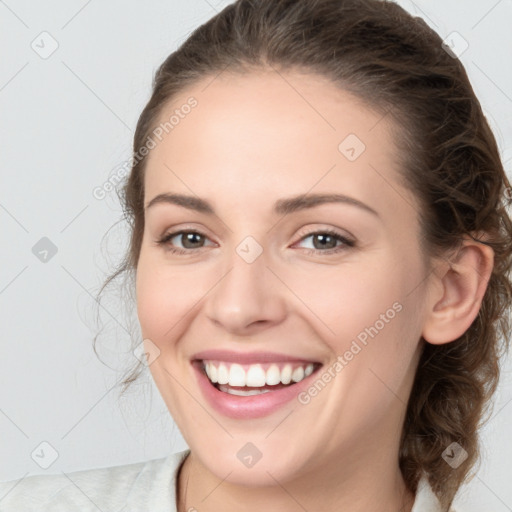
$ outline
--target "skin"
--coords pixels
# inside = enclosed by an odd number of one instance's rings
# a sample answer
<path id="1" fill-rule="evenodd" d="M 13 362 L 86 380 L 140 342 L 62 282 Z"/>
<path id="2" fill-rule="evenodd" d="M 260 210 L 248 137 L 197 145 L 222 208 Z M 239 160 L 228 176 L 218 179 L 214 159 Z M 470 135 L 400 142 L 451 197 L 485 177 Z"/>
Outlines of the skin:
<path id="1" fill-rule="evenodd" d="M 492 266 L 492 249 L 469 240 L 451 260 L 439 259 L 430 273 L 421 254 L 417 203 L 414 195 L 400 185 L 391 128 L 392 118 L 372 112 L 355 98 L 319 76 L 263 70 L 244 75 L 222 74 L 188 87 L 162 113 L 162 121 L 194 95 L 199 104 L 149 153 L 145 179 L 145 205 L 159 193 L 181 193 L 201 197 L 213 203 L 217 216 L 210 216 L 175 205 L 158 203 L 147 210 L 141 251 L 137 269 L 137 309 L 142 332 L 161 352 L 149 367 L 156 385 L 192 452 L 179 471 L 178 510 L 223 511 L 297 510 L 410 512 L 415 496 L 406 487 L 398 466 L 399 439 L 423 337 L 430 343 L 448 343 L 463 334 L 477 315 Z M 193 353 L 211 348 L 241 351 L 276 351 L 332 365 L 364 328 L 373 325 L 396 301 L 403 307 L 307 406 L 293 400 L 271 415 L 247 421 L 224 417 L 211 408 L 199 390 L 190 362 Z M 272 213 L 273 202 L 296 194 L 343 193 L 376 209 L 378 216 L 350 204 L 326 204 L 283 216 Z M 173 246 L 190 251 L 185 255 L 173 254 L 155 242 L 166 234 L 181 230 L 198 230 L 206 237 L 191 245 L 183 235 L 172 238 Z M 367 146 L 357 159 L 350 162 L 337 147 L 352 132 Z M 252 263 L 247 263 L 235 250 L 246 236 L 253 236 L 264 252 Z M 330 228 L 356 241 L 355 248 L 333 241 L 324 250 L 314 234 Z M 249 441 L 263 454 L 261 460 L 249 469 L 235 455 Z M 337 254 L 325 254 L 327 248 L 344 246 Z"/>

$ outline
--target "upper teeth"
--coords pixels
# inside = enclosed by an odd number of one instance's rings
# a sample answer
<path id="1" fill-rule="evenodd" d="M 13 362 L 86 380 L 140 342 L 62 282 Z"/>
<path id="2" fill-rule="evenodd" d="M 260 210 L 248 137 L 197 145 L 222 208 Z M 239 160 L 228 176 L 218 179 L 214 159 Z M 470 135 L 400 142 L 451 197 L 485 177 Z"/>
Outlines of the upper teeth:
<path id="1" fill-rule="evenodd" d="M 297 382 L 302 380 L 313 372 L 314 367 L 313 363 L 293 367 L 292 364 L 285 364 L 281 370 L 277 364 L 271 364 L 265 372 L 261 364 L 246 365 L 244 369 L 240 364 L 208 361 L 204 361 L 206 374 L 212 383 L 227 384 L 231 386 L 240 386 L 259 387 L 267 385 L 288 384 L 292 381 Z"/>

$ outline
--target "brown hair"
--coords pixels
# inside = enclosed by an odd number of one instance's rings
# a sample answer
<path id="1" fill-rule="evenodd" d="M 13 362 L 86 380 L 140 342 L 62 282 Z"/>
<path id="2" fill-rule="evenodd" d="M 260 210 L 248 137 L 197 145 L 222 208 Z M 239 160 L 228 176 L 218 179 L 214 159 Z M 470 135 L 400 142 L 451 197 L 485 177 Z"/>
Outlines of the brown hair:
<path id="1" fill-rule="evenodd" d="M 407 485 L 415 493 L 421 473 L 426 473 L 434 490 L 447 510 L 459 488 L 478 459 L 478 432 L 498 382 L 500 353 L 507 348 L 511 327 L 508 315 L 512 297 L 512 222 L 507 210 L 512 189 L 505 173 L 495 139 L 461 62 L 445 51 L 440 37 L 420 18 L 412 16 L 395 3 L 380 0 L 238 0 L 224 9 L 192 33 L 182 45 L 161 64 L 154 78 L 152 96 L 140 115 L 134 137 L 133 151 L 137 155 L 154 129 L 162 112 L 178 93 L 200 80 L 224 71 L 245 73 L 257 68 L 297 69 L 324 76 L 362 100 L 371 110 L 395 116 L 396 140 L 404 182 L 419 200 L 423 249 L 427 259 L 459 246 L 464 235 L 474 237 L 477 232 L 487 232 L 486 244 L 494 249 L 494 266 L 478 316 L 467 331 L 458 339 L 444 345 L 423 344 L 423 350 L 408 405 L 399 454 L 400 467 Z M 114 279 L 126 272 L 133 277 L 137 267 L 144 226 L 144 173 L 146 157 L 135 160 L 121 194 L 126 219 L 130 227 L 130 244 L 124 260 L 104 284 L 99 293 Z M 458 468 L 452 468 L 442 459 L 442 453 L 454 440 L 467 451 L 468 457 Z M 138 377 L 139 364 L 124 381 L 125 389 Z"/>

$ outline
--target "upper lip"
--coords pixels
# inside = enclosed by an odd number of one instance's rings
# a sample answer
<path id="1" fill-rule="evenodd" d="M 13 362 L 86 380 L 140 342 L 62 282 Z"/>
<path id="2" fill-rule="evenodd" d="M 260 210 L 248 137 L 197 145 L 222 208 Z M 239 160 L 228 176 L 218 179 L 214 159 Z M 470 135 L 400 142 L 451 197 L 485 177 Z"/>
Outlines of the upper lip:
<path id="1" fill-rule="evenodd" d="M 262 363 L 271 362 L 294 362 L 317 363 L 318 361 L 280 353 L 272 352 L 239 352 L 226 350 L 212 349 L 210 350 L 202 351 L 193 355 L 192 360 L 214 360 L 244 364 Z"/>

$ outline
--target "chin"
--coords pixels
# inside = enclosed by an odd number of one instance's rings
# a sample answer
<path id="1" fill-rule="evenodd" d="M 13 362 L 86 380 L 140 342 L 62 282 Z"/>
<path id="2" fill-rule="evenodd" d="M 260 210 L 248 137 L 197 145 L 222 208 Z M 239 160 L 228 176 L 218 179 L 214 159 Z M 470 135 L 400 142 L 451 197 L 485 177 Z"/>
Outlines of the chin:
<path id="1" fill-rule="evenodd" d="M 259 460 L 251 459 L 246 454 L 251 452 L 250 444 L 236 442 L 236 449 L 229 449 L 217 446 L 216 450 L 201 454 L 200 458 L 209 471 L 215 475 L 218 479 L 235 485 L 250 487 L 256 487 L 275 486 L 276 480 L 282 483 L 293 479 L 297 472 L 297 461 L 289 457 L 283 456 L 283 452 L 276 449 L 263 449 Z M 245 447 L 245 453 L 239 446 Z"/>

